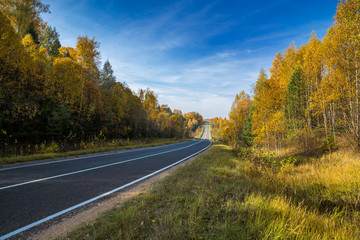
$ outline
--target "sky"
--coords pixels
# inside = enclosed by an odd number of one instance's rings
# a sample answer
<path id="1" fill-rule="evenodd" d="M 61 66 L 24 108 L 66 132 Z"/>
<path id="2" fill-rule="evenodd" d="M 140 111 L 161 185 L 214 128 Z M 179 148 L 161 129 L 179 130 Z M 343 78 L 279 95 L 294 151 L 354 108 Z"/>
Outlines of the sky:
<path id="1" fill-rule="evenodd" d="M 313 30 L 317 31 L 317 36 L 322 39 L 333 22 L 338 0 L 250 0 L 189 0 L 175 1 L 139 0 L 102 1 L 94 0 L 43 0 L 44 4 L 49 4 L 51 13 L 42 14 L 42 18 L 57 29 L 62 46 L 75 47 L 78 36 L 94 37 L 100 44 L 101 62 L 109 60 L 113 68 L 117 81 L 124 82 L 134 91 L 149 88 L 156 93 L 160 104 L 168 104 L 171 109 L 180 109 L 184 113 L 194 111 L 199 112 L 204 118 L 227 117 L 235 96 L 243 90 L 251 95 L 261 68 L 268 72 L 276 53 L 283 52 L 293 42 L 298 47 L 308 41 Z"/>

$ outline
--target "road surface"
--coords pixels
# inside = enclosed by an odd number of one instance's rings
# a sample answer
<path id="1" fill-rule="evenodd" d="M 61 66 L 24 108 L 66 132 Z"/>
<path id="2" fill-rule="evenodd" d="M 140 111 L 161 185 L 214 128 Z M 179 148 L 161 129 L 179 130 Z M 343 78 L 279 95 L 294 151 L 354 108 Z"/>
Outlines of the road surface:
<path id="1" fill-rule="evenodd" d="M 152 176 L 159 172 L 167 169 L 200 153 L 210 147 L 209 134 L 209 125 L 205 125 L 202 139 L 156 147 L 119 151 L 67 159 L 0 169 L 0 240 L 12 237 L 26 236 L 26 232 L 39 225 L 61 216 L 100 199 L 105 197 Z"/>

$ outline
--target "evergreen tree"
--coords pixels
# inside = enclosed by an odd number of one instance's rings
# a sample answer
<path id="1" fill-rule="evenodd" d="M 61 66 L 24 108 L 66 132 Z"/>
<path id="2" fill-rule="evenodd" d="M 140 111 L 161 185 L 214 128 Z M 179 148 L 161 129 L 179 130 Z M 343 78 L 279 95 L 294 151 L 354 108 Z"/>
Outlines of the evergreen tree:
<path id="1" fill-rule="evenodd" d="M 305 116 L 305 91 L 303 82 L 301 76 L 301 68 L 299 67 L 294 70 L 289 83 L 285 99 L 286 114 L 290 128 L 295 131 L 299 129 L 301 122 Z"/>
<path id="2" fill-rule="evenodd" d="M 112 66 L 111 65 L 109 61 L 107 60 L 104 64 L 103 68 L 100 74 L 100 77 L 99 86 L 100 84 L 103 89 L 108 89 L 108 90 L 112 89 L 116 82 L 116 78 L 113 74 Z"/>
<path id="3" fill-rule="evenodd" d="M 59 49 L 61 46 L 59 39 L 59 35 L 55 27 L 53 29 L 50 25 L 49 27 L 47 27 L 45 31 L 42 35 L 41 38 L 41 44 L 47 51 L 49 56 L 57 57 L 59 54 Z"/>
<path id="4" fill-rule="evenodd" d="M 251 105 L 249 113 L 245 119 L 243 125 L 241 134 L 241 138 L 245 146 L 248 147 L 252 146 L 254 142 L 254 136 L 252 130 L 252 120 L 253 112 L 255 111 L 255 107 Z"/>

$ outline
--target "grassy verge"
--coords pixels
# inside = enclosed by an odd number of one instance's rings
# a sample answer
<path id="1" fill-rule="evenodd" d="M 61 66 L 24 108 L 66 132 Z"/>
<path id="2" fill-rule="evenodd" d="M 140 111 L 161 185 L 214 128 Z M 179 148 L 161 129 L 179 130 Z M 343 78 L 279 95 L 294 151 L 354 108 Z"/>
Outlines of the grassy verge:
<path id="1" fill-rule="evenodd" d="M 211 149 L 192 162 L 158 183 L 148 192 L 131 199 L 122 206 L 104 214 L 91 225 L 85 225 L 66 236 L 72 239 L 360 239 L 360 218 L 358 206 L 360 187 L 359 161 L 349 154 L 344 161 L 344 155 L 331 155 L 318 159 L 296 157 L 292 159 L 272 158 L 277 164 L 269 163 L 269 156 L 256 156 L 246 153 L 236 156 L 227 146 L 216 143 Z"/>
<path id="2" fill-rule="evenodd" d="M 130 149 L 146 147 L 151 147 L 187 141 L 192 140 L 190 139 L 177 140 L 171 139 L 154 139 L 149 142 L 138 142 L 134 141 L 134 142 L 130 141 L 125 145 L 117 146 L 113 146 L 97 147 L 77 150 L 73 151 L 61 152 L 52 152 L 33 154 L 21 156 L 4 157 L 0 157 L 0 164 L 8 164 L 20 162 L 34 161 L 35 160 L 50 159 L 63 157 L 83 155 L 86 154 L 97 153 L 125 149 Z"/>

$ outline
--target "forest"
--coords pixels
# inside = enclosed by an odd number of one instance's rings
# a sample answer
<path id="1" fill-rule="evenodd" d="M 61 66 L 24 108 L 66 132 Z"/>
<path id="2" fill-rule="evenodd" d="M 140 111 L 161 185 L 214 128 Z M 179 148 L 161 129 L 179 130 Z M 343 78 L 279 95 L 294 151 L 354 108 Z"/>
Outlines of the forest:
<path id="1" fill-rule="evenodd" d="M 275 56 L 268 74 L 262 68 L 251 95 L 244 92 L 239 93 L 235 98 L 230 111 L 228 119 L 220 118 L 212 119 L 213 136 L 226 142 L 236 149 L 243 147 L 256 146 L 263 147 L 273 151 L 279 156 L 284 149 L 295 149 L 299 151 L 308 151 L 316 148 L 320 148 L 325 151 L 331 151 L 343 147 L 360 150 L 360 128 L 359 124 L 360 98 L 360 26 L 359 1 L 353 0 L 339 2 L 333 24 L 328 30 L 324 38 L 319 40 L 313 30 L 310 40 L 298 48 L 292 43 L 283 53 L 279 52 Z"/>
<path id="2" fill-rule="evenodd" d="M 192 112 L 183 114 L 181 110 L 172 110 L 165 104 L 159 104 L 158 97 L 155 92 L 149 89 L 139 89 L 136 93 L 125 84 L 115 78 L 110 61 L 105 61 L 101 68 L 99 44 L 95 39 L 87 36 L 79 36 L 75 47 L 62 46 L 56 28 L 43 21 L 39 15 L 46 13 L 50 13 L 49 6 L 38 0 L 30 0 L 18 1 L 0 0 L 0 144 L 3 146 L 0 151 L 1 156 L 33 153 L 38 151 L 39 146 L 51 143 L 56 146 L 65 145 L 72 145 L 93 140 L 167 138 L 175 138 L 179 139 L 189 137 L 201 125 L 203 118 L 198 112 Z"/>

